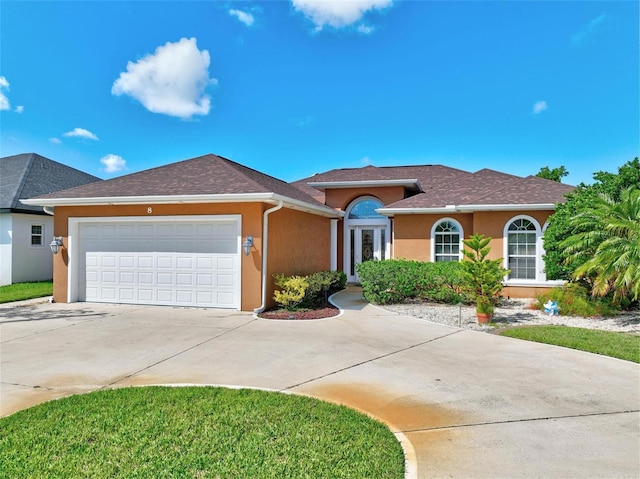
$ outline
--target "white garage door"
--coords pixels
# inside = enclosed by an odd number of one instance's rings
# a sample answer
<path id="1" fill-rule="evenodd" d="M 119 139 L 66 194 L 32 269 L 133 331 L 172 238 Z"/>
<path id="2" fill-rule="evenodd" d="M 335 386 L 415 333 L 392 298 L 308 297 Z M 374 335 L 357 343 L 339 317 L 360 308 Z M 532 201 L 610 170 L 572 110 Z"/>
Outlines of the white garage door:
<path id="1" fill-rule="evenodd" d="M 240 220 L 235 219 L 169 220 L 127 220 L 112 222 L 84 222 L 79 224 L 78 287 L 78 297 L 79 301 L 209 307 L 240 309 Z"/>

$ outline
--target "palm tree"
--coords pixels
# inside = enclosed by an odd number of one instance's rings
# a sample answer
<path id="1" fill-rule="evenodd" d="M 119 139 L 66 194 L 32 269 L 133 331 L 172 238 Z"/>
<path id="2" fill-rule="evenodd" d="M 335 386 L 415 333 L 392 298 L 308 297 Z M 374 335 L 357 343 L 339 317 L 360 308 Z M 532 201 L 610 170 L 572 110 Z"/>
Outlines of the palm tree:
<path id="1" fill-rule="evenodd" d="M 588 253 L 591 257 L 574 272 L 574 277 L 591 283 L 592 294 L 596 296 L 605 296 L 612 291 L 614 300 L 626 298 L 636 301 L 640 298 L 640 189 L 632 187 L 622 192 L 619 203 L 602 193 L 595 199 L 592 209 L 576 216 L 569 221 L 572 229 L 580 232 L 569 237 L 560 244 L 570 259 Z"/>

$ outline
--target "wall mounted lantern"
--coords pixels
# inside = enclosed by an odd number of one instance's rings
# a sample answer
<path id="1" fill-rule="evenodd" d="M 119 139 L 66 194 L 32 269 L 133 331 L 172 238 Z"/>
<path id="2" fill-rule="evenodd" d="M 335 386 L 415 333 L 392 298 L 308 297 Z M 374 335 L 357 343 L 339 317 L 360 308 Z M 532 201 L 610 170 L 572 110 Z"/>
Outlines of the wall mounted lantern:
<path id="1" fill-rule="evenodd" d="M 253 236 L 247 236 L 245 240 L 242 245 L 243 249 L 244 255 L 247 256 L 249 255 L 253 246 Z"/>
<path id="2" fill-rule="evenodd" d="M 63 244 L 61 236 L 56 237 L 54 236 L 52 241 L 50 245 L 51 250 L 54 255 L 58 253 Z"/>

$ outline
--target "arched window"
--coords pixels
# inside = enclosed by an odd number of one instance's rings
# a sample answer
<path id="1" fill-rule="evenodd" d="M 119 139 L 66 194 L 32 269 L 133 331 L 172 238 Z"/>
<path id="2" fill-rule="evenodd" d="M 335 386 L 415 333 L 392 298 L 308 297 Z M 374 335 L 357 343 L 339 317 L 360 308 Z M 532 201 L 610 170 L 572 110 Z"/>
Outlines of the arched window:
<path id="1" fill-rule="evenodd" d="M 463 231 L 461 225 L 456 221 L 450 218 L 446 218 L 435 223 L 431 231 L 432 249 L 432 259 L 434 262 L 445 261 L 459 261 L 461 258 Z"/>
<path id="2" fill-rule="evenodd" d="M 507 268 L 511 271 L 509 275 L 509 279 L 513 279 L 536 280 L 538 253 L 537 248 L 538 238 L 540 235 L 540 228 L 530 219 L 523 217 L 519 217 L 508 224 L 507 233 L 507 255 L 508 259 L 507 264 Z"/>
<path id="3" fill-rule="evenodd" d="M 374 219 L 386 218 L 382 215 L 378 214 L 375 210 L 383 206 L 382 202 L 371 198 L 367 198 L 360 201 L 355 204 L 350 208 L 349 212 L 348 219 Z"/>

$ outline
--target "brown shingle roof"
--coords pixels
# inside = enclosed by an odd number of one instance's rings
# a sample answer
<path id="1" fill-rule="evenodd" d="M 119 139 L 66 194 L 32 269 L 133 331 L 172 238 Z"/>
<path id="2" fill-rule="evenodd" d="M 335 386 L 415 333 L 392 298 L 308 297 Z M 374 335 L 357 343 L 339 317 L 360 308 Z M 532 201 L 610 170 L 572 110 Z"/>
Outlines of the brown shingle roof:
<path id="1" fill-rule="evenodd" d="M 421 165 L 378 167 L 371 165 L 362 168 L 352 168 L 336 169 L 323 173 L 316 174 L 310 177 L 296 181 L 295 184 L 303 183 L 326 182 L 359 181 L 378 181 L 404 179 L 418 179 L 424 187 L 440 181 L 450 182 L 470 174 L 464 171 L 440 165 Z"/>
<path id="2" fill-rule="evenodd" d="M 419 165 L 411 166 L 379 167 L 371 166 L 360 168 L 336 169 L 294 182 L 293 185 L 323 201 L 325 195 L 308 184 L 353 181 L 379 181 L 401 179 L 417 179 L 423 191 L 388 206 L 385 208 L 441 208 L 448 205 L 551 204 L 565 201 L 563 196 L 575 187 L 532 176 L 525 178 L 488 169 L 483 169 L 473 173 L 440 165 Z"/>
<path id="3" fill-rule="evenodd" d="M 44 199 L 77 198 L 105 198 L 157 196 L 226 195 L 257 193 L 273 193 L 318 206 L 317 201 L 299 189 L 287 183 L 217 155 L 210 154 L 100 182 L 65 190 L 39 197 Z"/>
<path id="4" fill-rule="evenodd" d="M 524 178 L 487 169 L 483 169 L 448 185 L 444 185 L 436 190 L 419 194 L 386 206 L 393 209 L 408 208 L 441 208 L 450 205 L 519 205 L 552 204 L 566 201 L 564 196 L 575 188 L 572 186 L 532 176 Z"/>

